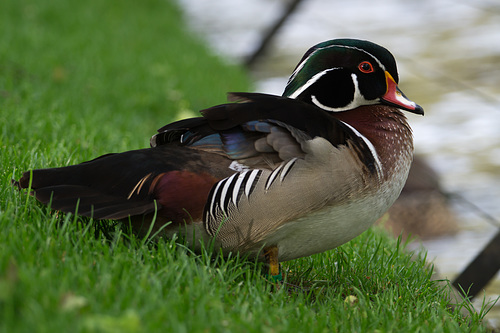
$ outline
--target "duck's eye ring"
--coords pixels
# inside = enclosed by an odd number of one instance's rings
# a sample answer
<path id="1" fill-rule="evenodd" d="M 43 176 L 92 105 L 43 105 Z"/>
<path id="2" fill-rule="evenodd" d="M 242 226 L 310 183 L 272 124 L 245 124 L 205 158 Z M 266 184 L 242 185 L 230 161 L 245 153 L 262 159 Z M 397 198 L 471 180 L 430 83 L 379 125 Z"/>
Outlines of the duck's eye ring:
<path id="1" fill-rule="evenodd" d="M 363 73 L 370 73 L 374 72 L 374 71 L 373 67 L 371 63 L 367 61 L 363 61 L 358 65 L 358 69 Z"/>

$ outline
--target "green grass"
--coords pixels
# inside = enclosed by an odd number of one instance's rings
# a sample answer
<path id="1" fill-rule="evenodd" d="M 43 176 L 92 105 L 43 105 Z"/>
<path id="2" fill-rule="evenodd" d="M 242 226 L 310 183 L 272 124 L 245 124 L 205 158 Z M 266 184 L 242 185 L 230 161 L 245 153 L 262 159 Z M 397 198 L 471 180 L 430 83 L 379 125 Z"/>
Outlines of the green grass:
<path id="1" fill-rule="evenodd" d="M 224 102 L 226 91 L 248 90 L 251 85 L 243 72 L 211 55 L 199 40 L 185 29 L 180 12 L 168 1 L 37 1 L 4 0 L 0 5 L 0 219 L 0 332 L 303 332 L 370 332 L 414 332 L 418 331 L 449 332 L 486 331 L 480 322 L 485 312 L 476 313 L 466 304 L 459 305 L 471 312 L 469 318 L 449 309 L 447 290 L 431 280 L 432 268 L 425 265 L 425 258 L 408 254 L 401 245 L 378 230 L 369 231 L 340 249 L 283 264 L 285 283 L 279 287 L 264 278 L 260 265 L 238 257 L 213 259 L 206 253 L 196 256 L 173 240 L 163 240 L 153 243 L 127 236 L 117 227 L 104 236 L 98 223 L 51 211 L 11 186 L 9 181 L 30 168 L 57 166 L 80 162 L 105 153 L 145 147 L 156 129 L 177 118 L 213 104 Z"/>

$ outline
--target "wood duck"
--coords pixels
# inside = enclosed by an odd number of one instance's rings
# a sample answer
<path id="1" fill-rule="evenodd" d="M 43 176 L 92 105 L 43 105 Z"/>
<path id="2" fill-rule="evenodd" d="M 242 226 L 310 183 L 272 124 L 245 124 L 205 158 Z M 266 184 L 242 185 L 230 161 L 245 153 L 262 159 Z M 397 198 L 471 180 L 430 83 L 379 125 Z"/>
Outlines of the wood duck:
<path id="1" fill-rule="evenodd" d="M 270 275 L 278 275 L 278 263 L 332 249 L 356 237 L 372 225 L 393 203 L 399 195 L 406 180 L 413 154 L 412 132 L 401 110 L 423 115 L 423 109 L 405 97 L 398 87 L 398 74 L 394 57 L 387 49 L 368 41 L 349 39 L 335 39 L 318 44 L 307 51 L 291 75 L 282 96 L 253 93 L 229 93 L 230 103 L 216 106 L 200 111 L 202 116 L 171 123 L 161 128 L 151 139 L 151 148 L 106 155 L 74 166 L 28 171 L 15 184 L 21 189 L 28 189 L 41 202 L 63 212 L 70 212 L 99 219 L 113 219 L 129 221 L 137 234 L 144 235 L 154 221 L 153 231 L 161 230 L 160 234 L 169 237 L 178 232 L 195 249 L 209 242 L 225 253 L 237 251 L 267 261 L 270 265 Z"/>

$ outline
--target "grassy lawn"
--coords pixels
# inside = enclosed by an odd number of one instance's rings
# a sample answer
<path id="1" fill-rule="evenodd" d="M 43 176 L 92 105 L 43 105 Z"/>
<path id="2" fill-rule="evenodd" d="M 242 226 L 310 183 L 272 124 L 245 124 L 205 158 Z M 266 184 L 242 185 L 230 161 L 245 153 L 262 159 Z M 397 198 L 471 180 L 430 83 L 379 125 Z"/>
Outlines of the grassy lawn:
<path id="1" fill-rule="evenodd" d="M 200 40 L 187 31 L 177 8 L 167 0 L 125 1 L 2 0 L 0 9 L 0 332 L 367 332 L 455 332 L 486 331 L 480 322 L 485 311 L 465 317 L 449 309 L 446 289 L 431 281 L 432 268 L 425 265 L 424 258 L 405 253 L 402 245 L 378 230 L 372 230 L 340 248 L 327 253 L 284 263 L 285 283 L 278 287 L 263 276 L 259 265 L 239 257 L 210 259 L 208 254 L 195 256 L 175 241 L 167 240 L 152 243 L 126 235 L 120 228 L 66 215 L 51 211 L 11 186 L 9 181 L 28 169 L 73 164 L 107 153 L 146 147 L 157 128 L 180 117 L 195 115 L 193 111 L 225 101 L 225 92 L 248 90 L 252 88 L 245 73 L 210 54 Z M 470 309 L 466 303 L 458 308 Z"/>

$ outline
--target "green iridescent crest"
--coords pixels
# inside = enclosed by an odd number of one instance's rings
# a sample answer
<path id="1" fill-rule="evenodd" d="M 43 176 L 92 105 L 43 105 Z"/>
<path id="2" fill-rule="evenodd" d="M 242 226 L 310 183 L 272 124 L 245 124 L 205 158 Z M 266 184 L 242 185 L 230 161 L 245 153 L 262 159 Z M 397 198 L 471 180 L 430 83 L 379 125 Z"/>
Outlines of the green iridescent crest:
<path id="1" fill-rule="evenodd" d="M 296 97 L 296 92 L 317 74 L 331 69 L 352 68 L 356 67 L 362 59 L 367 57 L 375 61 L 381 69 L 389 72 L 397 83 L 398 81 L 398 75 L 395 60 L 392 54 L 386 49 L 372 42 L 362 40 L 346 39 L 336 39 L 317 44 L 307 51 L 295 69 L 286 86 L 283 96 L 291 96 Z"/>

